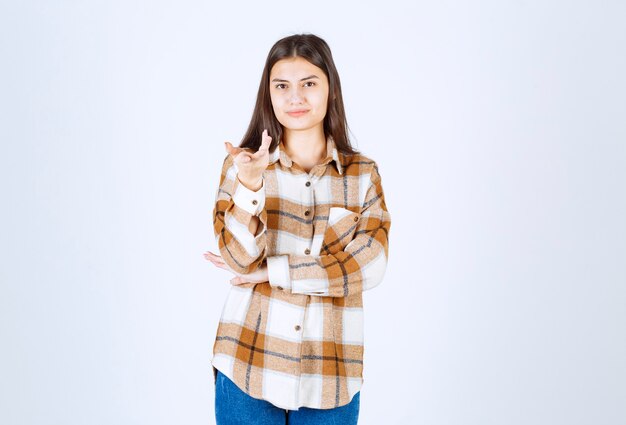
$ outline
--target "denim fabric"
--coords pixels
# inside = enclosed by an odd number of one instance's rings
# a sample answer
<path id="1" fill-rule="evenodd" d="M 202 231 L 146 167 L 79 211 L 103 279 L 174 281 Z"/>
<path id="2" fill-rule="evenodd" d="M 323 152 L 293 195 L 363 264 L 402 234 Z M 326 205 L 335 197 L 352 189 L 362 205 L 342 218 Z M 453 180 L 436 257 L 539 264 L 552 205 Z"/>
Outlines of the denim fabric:
<path id="1" fill-rule="evenodd" d="M 297 410 L 288 410 L 277 407 L 267 401 L 254 398 L 248 395 L 237 387 L 231 380 L 218 370 L 215 385 L 215 412 L 217 425 L 347 425 L 357 425 L 360 403 L 360 392 L 356 393 L 351 402 L 347 405 L 331 409 L 317 409 L 302 407 Z"/>

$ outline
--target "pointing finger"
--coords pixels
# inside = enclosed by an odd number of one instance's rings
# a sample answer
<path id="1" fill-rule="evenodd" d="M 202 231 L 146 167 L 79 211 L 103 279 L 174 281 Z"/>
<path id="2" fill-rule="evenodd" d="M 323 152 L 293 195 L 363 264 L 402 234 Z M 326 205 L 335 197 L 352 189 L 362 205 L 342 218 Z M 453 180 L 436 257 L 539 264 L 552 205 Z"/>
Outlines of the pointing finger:
<path id="1" fill-rule="evenodd" d="M 258 150 L 253 156 L 255 159 L 265 155 L 268 151 L 271 144 L 272 138 L 267 134 L 267 130 L 264 130 L 261 144 Z"/>
<path id="2" fill-rule="evenodd" d="M 262 139 L 261 145 L 259 149 L 260 150 L 268 150 L 270 146 L 272 139 L 268 134 L 267 136 L 267 132 L 266 130 L 265 135 Z"/>

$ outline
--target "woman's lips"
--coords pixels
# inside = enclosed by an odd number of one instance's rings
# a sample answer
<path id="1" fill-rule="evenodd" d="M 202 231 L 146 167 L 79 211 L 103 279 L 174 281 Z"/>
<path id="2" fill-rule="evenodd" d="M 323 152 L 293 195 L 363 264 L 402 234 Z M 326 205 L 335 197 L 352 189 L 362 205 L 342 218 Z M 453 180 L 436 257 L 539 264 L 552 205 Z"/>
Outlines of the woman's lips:
<path id="1" fill-rule="evenodd" d="M 307 113 L 309 111 L 307 110 L 293 110 L 295 111 L 291 111 L 287 112 L 287 114 L 293 117 L 298 117 L 303 115 Z"/>

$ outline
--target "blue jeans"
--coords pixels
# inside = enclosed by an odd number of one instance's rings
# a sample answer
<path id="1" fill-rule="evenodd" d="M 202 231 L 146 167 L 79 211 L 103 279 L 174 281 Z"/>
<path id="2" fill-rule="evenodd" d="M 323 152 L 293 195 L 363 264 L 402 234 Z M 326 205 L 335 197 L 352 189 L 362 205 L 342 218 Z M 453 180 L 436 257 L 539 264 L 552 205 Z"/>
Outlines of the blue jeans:
<path id="1" fill-rule="evenodd" d="M 360 403 L 360 392 L 356 393 L 351 402 L 347 405 L 331 409 L 317 409 L 301 407 L 297 410 L 288 410 L 277 407 L 267 401 L 254 398 L 250 396 L 237 387 L 231 380 L 218 370 L 215 385 L 215 412 L 217 425 L 332 425 L 357 425 Z"/>

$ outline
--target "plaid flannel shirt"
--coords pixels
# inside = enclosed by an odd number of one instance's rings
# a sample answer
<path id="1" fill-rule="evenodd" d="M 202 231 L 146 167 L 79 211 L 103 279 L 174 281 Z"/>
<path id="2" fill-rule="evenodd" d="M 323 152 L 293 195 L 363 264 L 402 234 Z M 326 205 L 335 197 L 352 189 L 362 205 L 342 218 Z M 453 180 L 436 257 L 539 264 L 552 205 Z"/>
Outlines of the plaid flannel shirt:
<path id="1" fill-rule="evenodd" d="M 362 154 L 345 155 L 337 150 L 331 137 L 327 141 L 327 159 L 307 173 L 288 157 L 281 142 L 271 155 L 269 166 L 264 172 L 262 187 L 255 193 L 238 182 L 236 165 L 229 155 L 224 161 L 213 215 L 214 229 L 222 259 L 236 272 L 248 273 L 265 264 L 268 268 L 269 282 L 232 286 L 222 311 L 213 350 L 212 366 L 226 375 L 248 395 L 294 411 L 303 406 L 321 409 L 334 408 L 348 404 L 363 384 L 363 315 L 362 292 L 379 284 L 383 278 L 387 263 L 390 220 L 376 163 Z M 249 232 L 248 227 L 253 214 L 261 219 L 256 234 Z"/>

